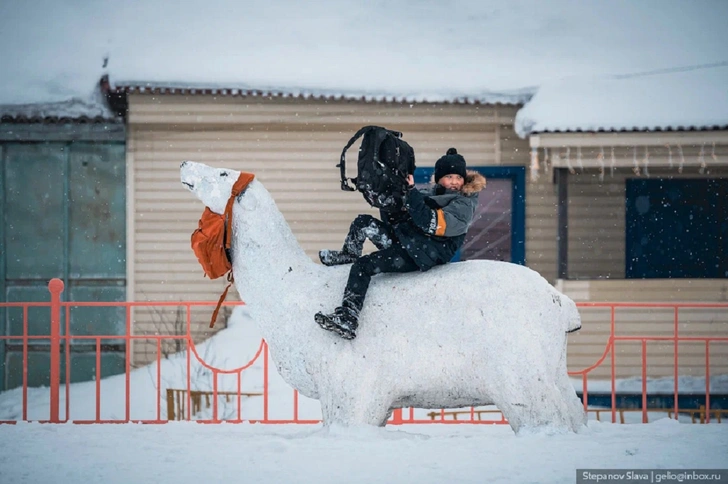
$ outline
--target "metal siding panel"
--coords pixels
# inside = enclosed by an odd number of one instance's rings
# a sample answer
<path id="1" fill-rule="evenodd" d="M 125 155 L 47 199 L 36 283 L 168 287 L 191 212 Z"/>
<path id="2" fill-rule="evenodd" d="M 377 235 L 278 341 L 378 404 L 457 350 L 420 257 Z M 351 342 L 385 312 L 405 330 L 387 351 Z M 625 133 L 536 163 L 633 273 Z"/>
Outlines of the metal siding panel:
<path id="1" fill-rule="evenodd" d="M 179 162 L 185 159 L 199 160 L 217 166 L 230 166 L 255 172 L 271 193 L 307 254 L 314 259 L 323 247 L 339 247 L 351 221 L 359 213 L 377 213 L 367 205 L 359 194 L 344 193 L 339 188 L 339 172 L 335 166 L 348 133 L 314 131 L 315 127 L 308 133 L 272 131 L 260 132 L 219 130 L 177 132 L 179 131 L 132 129 L 135 166 L 135 267 L 140 267 L 142 261 L 194 260 L 189 245 L 189 237 L 202 210 L 200 203 L 179 187 Z M 492 126 L 488 131 L 450 134 L 404 133 L 408 141 L 428 145 L 429 159 L 420 151 L 417 158 L 431 165 L 449 146 L 456 145 L 460 150 L 475 149 L 467 161 L 494 158 L 495 130 Z M 141 299 L 141 292 L 152 294 L 151 285 L 161 283 L 162 273 L 155 282 L 141 280 L 141 271 L 137 270 L 134 281 L 140 286 L 134 298 Z M 355 152 L 347 162 L 352 171 L 356 169 Z M 159 235 L 159 223 L 164 224 L 166 235 Z M 175 253 L 189 254 L 181 257 L 168 255 Z M 328 200 L 323 211 L 321 200 Z M 191 277 L 202 277 L 200 272 Z M 260 161 L 264 153 L 267 160 Z M 148 278 L 154 275 L 144 272 Z M 220 147 L 230 150 L 221 152 Z"/>
<path id="2" fill-rule="evenodd" d="M 186 159 L 255 172 L 271 193 L 306 253 L 316 261 L 319 249 L 340 246 L 351 221 L 359 213 L 378 213 L 367 205 L 359 194 L 344 193 L 339 188 L 339 172 L 335 167 L 344 144 L 357 128 L 374 120 L 392 129 L 402 129 L 405 139 L 415 147 L 418 166 L 431 166 L 452 145 L 464 154 L 471 166 L 493 166 L 498 158 L 495 119 L 512 121 L 516 109 L 497 107 L 444 105 L 438 106 L 414 106 L 380 103 L 312 103 L 307 101 L 247 100 L 248 106 L 239 106 L 239 100 L 211 101 L 211 97 L 162 96 L 160 105 L 151 102 L 151 97 L 131 95 L 129 145 L 133 147 L 134 222 L 135 228 L 132 266 L 135 300 L 176 299 L 215 300 L 225 285 L 205 279 L 189 247 L 189 237 L 202 211 L 202 205 L 179 185 L 179 163 Z M 134 331 L 154 331 L 154 321 L 135 316 Z M 527 160 L 527 141 L 515 139 L 515 158 Z M 347 156 L 348 173 L 355 174 L 356 150 L 350 150 Z M 207 117 L 203 122 L 181 125 L 195 116 Z M 207 313 L 198 324 L 203 329 L 209 320 Z M 135 363 L 143 360 L 139 352 L 135 351 Z M 235 109 L 234 117 L 226 116 Z M 520 154 L 517 147 L 526 147 Z"/>
<path id="3" fill-rule="evenodd" d="M 102 123 L 55 123 L 51 124 L 41 123 L 31 123 L 25 124 L 0 122 L 0 141 L 23 142 L 41 142 L 58 141 L 62 142 L 81 141 L 107 142 L 112 141 L 124 142 L 125 125 L 120 122 Z"/>
<path id="4" fill-rule="evenodd" d="M 507 166 L 528 166 L 530 163 L 530 150 L 528 140 L 518 137 L 512 125 L 501 125 L 500 133 L 501 163 Z"/>
<path id="5" fill-rule="evenodd" d="M 553 283 L 557 277 L 558 201 L 556 187 L 552 180 L 552 172 L 542 173 L 538 180 L 533 180 L 529 178 L 526 182 L 526 265 L 541 274 L 544 278 Z M 510 156 L 525 164 L 526 158 L 522 155 L 527 152 L 527 144 L 517 144 L 514 140 L 509 143 L 504 143 L 507 150 L 509 146 L 516 151 Z"/>
<path id="6" fill-rule="evenodd" d="M 622 168 L 616 170 L 613 177 L 607 169 L 604 180 L 600 182 L 597 169 L 589 169 L 569 176 L 569 254 L 570 278 L 593 279 L 604 277 L 625 278 L 625 238 L 626 234 L 625 217 L 625 180 L 630 179 L 640 179 L 629 169 Z M 677 172 L 678 158 L 675 153 L 674 169 L 660 168 L 651 168 L 650 178 L 664 177 L 678 180 L 699 178 L 704 179 L 709 175 L 702 175 L 694 168 L 687 169 L 681 174 Z M 710 166 L 710 177 L 724 177 L 728 175 L 728 167 Z M 692 158 L 697 155 L 697 147 L 686 147 L 684 152 Z M 594 252 L 600 252 L 607 257 L 594 257 Z"/>
<path id="7" fill-rule="evenodd" d="M 0 300 L 6 301 L 6 289 L 5 285 L 6 277 L 6 266 L 5 229 L 6 219 L 5 198 L 7 192 L 5 182 L 6 150 L 5 144 L 0 143 Z M 0 389 L 5 389 L 6 377 L 7 369 L 5 344 L 0 342 Z M 6 320 L 6 312 L 5 308 L 0 308 L 0 328 L 3 334 L 7 334 L 5 330 Z"/>
<path id="8" fill-rule="evenodd" d="M 4 249 L 2 255 L 4 270 L 2 301 L 48 301 L 49 295 L 46 285 L 49 278 L 65 276 L 64 260 L 66 227 L 65 206 L 67 155 L 64 143 L 6 143 L 5 148 L 4 167 Z M 49 309 L 37 308 L 28 308 L 29 334 L 40 335 L 49 334 Z M 23 335 L 22 308 L 8 308 L 4 313 L 2 323 L 3 333 L 9 335 Z M 8 348 L 17 347 L 15 343 L 2 342 L 5 364 L 2 390 L 7 388 L 23 373 L 16 374 L 12 361 L 15 353 Z M 49 340 L 36 340 L 37 345 L 47 344 Z M 47 373 L 50 368 L 46 367 L 37 371 Z M 39 375 L 28 373 L 31 380 Z"/>
<path id="9" fill-rule="evenodd" d="M 351 127 L 360 127 L 362 109 L 390 127 L 419 125 L 420 129 L 404 129 L 405 139 L 415 146 L 419 166 L 431 166 L 447 147 L 456 146 L 461 153 L 478 152 L 467 156 L 469 164 L 495 164 L 500 157 L 495 148 L 500 144 L 502 164 L 527 167 L 529 160 L 528 142 L 517 137 L 510 124 L 502 126 L 499 140 L 488 131 L 480 139 L 473 125 L 477 117 L 453 121 L 448 116 L 467 116 L 466 109 L 446 107 L 438 113 L 419 113 L 413 118 L 399 112 L 400 106 L 378 103 L 350 103 L 347 107 L 294 101 L 278 102 L 273 110 L 267 100 L 258 100 L 238 109 L 235 121 L 249 124 L 243 129 L 230 128 L 229 120 L 222 120 L 231 107 L 230 101 L 209 103 L 209 97 L 190 97 L 183 101 L 163 97 L 164 107 L 151 105 L 151 97 L 131 96 L 131 125 L 155 123 L 150 129 L 134 130 L 135 158 L 140 163 L 135 169 L 135 184 L 139 186 L 140 210 L 134 217 L 140 242 L 155 243 L 154 233 L 162 230 L 182 235 L 185 245 L 202 208 L 196 200 L 187 203 L 183 195 L 170 195 L 161 206 L 154 193 L 179 191 L 178 164 L 184 158 L 254 171 L 270 190 L 306 252 L 313 258 L 320 247 L 339 245 L 353 215 L 367 209 L 359 198 L 335 196 L 337 181 L 338 173 L 333 167 Z M 166 242 L 157 244 L 161 252 L 133 250 L 137 271 L 134 276 L 141 289 L 135 292 L 137 299 L 162 299 L 181 298 L 177 291 L 196 294 L 196 299 L 214 299 L 224 286 L 203 278 L 200 269 L 185 274 L 187 268 L 196 264 L 187 246 L 182 253 L 174 253 Z M 538 181 L 527 183 L 527 264 L 551 280 L 555 279 L 556 222 L 555 195 L 549 174 L 544 174 Z M 172 123 L 190 121 L 189 114 L 204 110 L 207 122 L 219 122 L 220 126 L 202 131 L 197 124 L 194 130 L 167 131 Z M 569 367 L 576 358 L 587 366 L 595 361 L 595 352 L 604 349 L 572 342 L 570 337 Z M 153 331 L 154 323 L 137 318 L 135 329 Z M 321 212 L 320 197 L 335 200 L 336 206 Z M 289 125 L 271 123 L 270 119 L 282 115 L 288 116 Z M 514 116 L 499 107 L 487 115 Z M 572 231 L 580 237 L 588 233 L 589 227 Z M 315 131 L 315 125 L 325 121 L 328 125 L 321 131 Z M 355 159 L 347 157 L 347 166 L 354 168 Z M 161 280 L 155 269 L 158 265 L 165 274 Z M 604 237 L 616 241 L 619 234 L 615 233 Z M 309 126 L 300 125 L 301 119 L 313 123 Z M 602 209 L 591 207 L 592 216 Z M 291 111 L 298 114 L 298 120 L 292 120 Z M 605 325 L 589 325 L 597 331 Z M 598 371 L 608 371 L 608 362 Z M 582 348 L 586 348 L 586 356 L 579 356 Z M 659 368 L 667 371 L 670 365 Z M 141 269 L 148 262 L 149 268 Z"/>
<path id="10" fill-rule="evenodd" d="M 47 302 L 50 298 L 50 294 L 45 284 L 42 285 L 12 286 L 8 284 L 6 291 L 6 301 L 11 302 Z M 28 335 L 50 335 L 50 309 L 47 307 L 28 307 Z M 21 336 L 23 333 L 23 309 L 18 307 L 7 308 L 7 318 L 4 325 L 4 334 L 14 336 Z M 65 315 L 62 310 L 61 318 L 62 334 L 65 329 Z M 34 344 L 39 343 L 46 344 L 49 340 L 34 340 Z"/>
<path id="11" fill-rule="evenodd" d="M 592 173 L 585 176 L 573 175 L 569 176 L 569 278 L 593 279 L 605 277 L 619 279 L 624 278 L 625 256 L 624 246 L 625 222 L 624 188 L 623 177 L 608 178 L 602 183 Z"/>
<path id="12" fill-rule="evenodd" d="M 33 279 L 46 281 L 54 277 L 63 277 L 65 271 L 63 254 L 64 250 L 65 228 L 64 182 L 66 175 L 66 162 L 65 145 L 57 143 L 37 144 L 13 144 L 6 145 L 5 184 L 5 220 L 6 278 L 10 280 Z"/>
<path id="13" fill-rule="evenodd" d="M 117 163 L 123 172 L 123 143 L 97 144 L 79 142 L 75 144 L 63 143 L 9 143 L 4 147 L 3 180 L 3 266 L 12 269 L 3 273 L 3 299 L 10 301 L 49 301 L 47 283 L 50 278 L 61 277 L 67 283 L 63 299 L 89 301 L 124 300 L 123 232 L 125 213 L 112 208 L 105 214 L 95 208 L 102 206 L 114 207 L 124 203 L 124 180 L 109 178 L 108 170 L 93 170 L 95 166 L 109 160 Z M 71 334 L 119 334 L 119 321 L 123 327 L 124 311 L 106 308 L 73 308 L 71 325 Z M 29 308 L 29 334 L 49 334 L 49 314 L 47 308 Z M 6 334 L 22 335 L 22 309 L 9 309 L 3 315 L 3 328 Z M 75 351 L 72 358 L 76 374 L 89 378 L 95 370 L 94 358 Z M 41 364 L 43 357 L 32 349 L 29 382 L 47 381 L 48 367 Z M 16 361 L 19 353 L 14 350 L 7 352 L 4 385 L 22 382 L 22 371 L 9 362 Z M 107 281 L 106 286 L 88 287 L 88 277 Z M 108 224 L 121 226 L 122 242 L 115 238 Z M 103 353 L 102 361 L 118 361 L 119 355 Z M 121 270 L 113 267 L 119 256 L 119 245 L 122 253 Z M 65 311 L 61 315 L 62 333 L 65 332 Z M 102 364 L 120 371 L 124 366 Z M 116 277 L 116 284 L 107 284 L 111 277 Z M 44 344 L 48 340 L 36 340 L 35 343 Z M 122 341 L 103 340 L 105 344 Z M 98 225 L 105 220 L 110 221 L 105 225 Z"/>
<path id="14" fill-rule="evenodd" d="M 117 279 L 123 280 L 125 276 L 125 191 L 124 144 L 105 144 L 75 143 L 71 145 L 69 178 L 70 194 L 70 259 L 70 278 Z"/>
<path id="15" fill-rule="evenodd" d="M 125 300 L 126 265 L 125 260 L 125 146 L 119 143 L 97 143 L 77 142 L 70 145 L 69 164 L 69 249 L 68 256 L 69 278 L 66 298 L 72 301 L 101 301 L 116 302 Z M 70 313 L 70 334 L 75 335 L 123 335 L 125 331 L 125 308 L 103 307 L 74 307 Z M 93 343 L 87 340 L 73 339 L 71 343 L 78 352 L 72 355 L 74 373 L 71 378 L 92 378 L 95 372 L 95 364 L 92 356 L 95 350 Z M 103 351 L 102 361 L 109 361 L 108 371 L 123 372 L 123 354 L 112 351 Z M 125 341 L 116 339 L 104 339 L 101 344 L 115 344 L 123 347 Z"/>
<path id="16" fill-rule="evenodd" d="M 596 155 L 603 148 L 611 166 L 611 148 L 614 147 L 616 166 L 631 167 L 634 163 L 635 153 L 634 148 L 638 147 L 636 155 L 639 164 L 642 166 L 645 153 L 644 146 L 649 148 L 649 164 L 654 167 L 656 159 L 669 163 L 671 151 L 675 165 L 679 160 L 679 151 L 678 146 L 682 147 L 686 162 L 694 166 L 698 163 L 694 157 L 688 156 L 688 152 L 697 154 L 702 146 L 712 153 L 712 144 L 715 143 L 715 153 L 728 154 L 728 130 L 708 130 L 704 131 L 663 131 L 641 132 L 598 132 L 542 133 L 529 136 L 534 146 L 550 148 L 553 152 L 560 153 L 561 163 L 565 161 L 566 147 L 581 147 L 584 165 L 598 166 Z M 572 162 L 578 154 L 572 151 Z M 726 158 L 722 158 L 724 164 Z"/>
<path id="17" fill-rule="evenodd" d="M 728 279 L 646 279 L 644 280 L 602 280 L 580 281 L 563 281 L 563 291 L 568 295 L 573 295 L 579 300 L 653 302 L 657 301 L 670 302 L 717 302 L 728 301 Z M 585 297 L 578 296 L 583 293 L 587 293 Z"/>
<path id="18" fill-rule="evenodd" d="M 124 335 L 126 330 L 125 323 L 125 317 L 126 311 L 124 307 L 72 307 L 70 313 L 70 334 L 75 335 Z M 122 281 L 117 285 L 91 285 L 87 283 L 76 283 L 66 288 L 68 301 L 74 301 L 120 302 L 125 300 L 125 288 Z M 101 344 L 124 344 L 123 340 L 104 339 Z M 91 344 L 88 340 L 71 340 L 74 345 Z"/>
<path id="19" fill-rule="evenodd" d="M 728 280 L 666 280 L 631 280 L 563 281 L 563 291 L 574 298 L 598 301 L 669 301 L 677 297 L 679 302 L 696 301 L 728 301 Z M 592 365 L 603 352 L 609 336 L 609 308 L 579 308 L 583 323 L 582 330 L 569 336 L 568 364 L 569 370 L 578 370 Z M 617 335 L 667 335 L 673 332 L 673 309 L 652 309 L 622 308 L 617 310 Z M 679 332 L 684 336 L 712 335 L 728 336 L 728 327 L 722 321 L 728 312 L 709 309 L 682 309 Z M 654 342 L 648 344 L 648 376 L 653 377 L 670 377 L 673 373 L 672 343 L 662 346 Z M 639 376 L 641 369 L 639 344 L 621 344 L 617 349 L 617 369 L 621 376 Z M 703 348 L 683 348 L 681 342 L 679 374 L 702 376 L 705 370 Z M 728 370 L 728 345 L 712 345 L 711 350 L 711 374 L 719 374 Z M 608 378 L 610 361 L 608 356 L 603 365 L 594 372 L 594 378 Z M 588 293 L 586 297 L 579 296 L 586 289 Z"/>
<path id="20" fill-rule="evenodd" d="M 299 99 L 295 98 L 219 96 L 205 95 L 196 96 L 166 95 L 159 96 L 132 94 L 129 98 L 129 124 L 136 126 L 145 125 L 185 124 L 198 126 L 244 124 L 273 128 L 282 126 L 308 131 L 307 124 L 320 123 L 325 131 L 355 130 L 364 125 L 372 124 L 385 126 L 391 129 L 398 129 L 397 125 L 406 124 L 430 125 L 432 131 L 441 131 L 442 126 L 455 129 L 477 123 L 494 124 L 502 120 L 512 124 L 512 107 L 507 107 L 471 104 L 433 103 L 391 103 L 336 100 Z"/>

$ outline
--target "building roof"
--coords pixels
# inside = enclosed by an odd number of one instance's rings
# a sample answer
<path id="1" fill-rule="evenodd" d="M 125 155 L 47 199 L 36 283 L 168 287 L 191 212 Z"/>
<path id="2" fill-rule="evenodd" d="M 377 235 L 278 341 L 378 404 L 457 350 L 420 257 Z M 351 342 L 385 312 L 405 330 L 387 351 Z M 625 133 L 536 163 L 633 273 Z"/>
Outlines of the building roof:
<path id="1" fill-rule="evenodd" d="M 391 0 L 381 5 L 352 0 L 295 1 L 178 0 L 171 9 L 168 1 L 149 0 L 122 7 L 113 0 L 78 0 L 71 3 L 52 0 L 0 3 L 0 57 L 3 61 L 0 90 L 0 114 L 10 106 L 79 101 L 93 107 L 99 78 L 108 73 L 112 88 L 121 90 L 143 88 L 232 90 L 249 95 L 257 92 L 296 96 L 414 102 L 422 101 L 522 103 L 542 84 L 586 72 L 597 76 L 722 61 L 728 34 L 722 23 L 728 12 L 728 3 L 697 0 L 689 2 L 662 0 L 591 2 L 576 0 L 454 0 L 446 2 Z"/>
<path id="2" fill-rule="evenodd" d="M 120 120 L 102 101 L 89 102 L 78 99 L 58 102 L 0 106 L 0 122 L 27 123 L 64 123 L 68 122 L 99 123 L 116 122 Z"/>
<path id="3" fill-rule="evenodd" d="M 161 81 L 157 82 L 139 81 L 119 81 L 110 86 L 111 90 L 116 93 L 178 94 L 191 95 L 239 96 L 256 97 L 278 97 L 329 100 L 353 100 L 367 102 L 437 102 L 469 104 L 504 104 L 511 105 L 524 103 L 533 96 L 534 88 L 529 89 L 497 92 L 485 92 L 472 96 L 438 93 L 420 94 L 392 93 L 384 91 L 357 90 L 303 89 L 289 87 L 271 88 L 255 88 L 237 83 L 188 83 Z"/>
<path id="4" fill-rule="evenodd" d="M 715 65 L 655 72 L 638 75 L 601 78 L 574 78 L 541 86 L 536 94 L 516 115 L 516 132 L 522 137 L 536 133 L 561 132 L 661 131 L 678 131 L 728 129 L 728 61 Z"/>

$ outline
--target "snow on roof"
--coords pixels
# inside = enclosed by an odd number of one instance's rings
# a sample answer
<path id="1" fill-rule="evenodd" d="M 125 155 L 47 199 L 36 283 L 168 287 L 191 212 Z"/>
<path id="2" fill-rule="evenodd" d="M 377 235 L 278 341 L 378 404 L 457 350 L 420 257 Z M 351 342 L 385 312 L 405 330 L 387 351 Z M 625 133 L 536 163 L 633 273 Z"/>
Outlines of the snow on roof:
<path id="1" fill-rule="evenodd" d="M 114 121 L 119 120 L 105 104 L 100 101 L 93 102 L 76 99 L 71 99 L 67 101 L 44 103 L 13 105 L 0 105 L 0 122 L 9 122 L 7 121 L 26 123 L 49 122 L 58 123 L 72 121 L 95 123 Z"/>
<path id="2" fill-rule="evenodd" d="M 642 131 L 728 129 L 728 61 L 717 65 L 641 75 L 604 78 L 574 78 L 541 86 L 536 94 L 516 115 L 516 131 L 521 137 L 540 132 L 596 131 Z"/>
<path id="3" fill-rule="evenodd" d="M 728 34 L 722 23 L 728 14 L 728 2 L 659 0 L 594 2 L 575 0 L 454 0 L 446 2 L 399 0 L 371 4 L 357 0 L 294 1 L 179 0 L 173 4 L 160 0 L 124 4 L 110 0 L 76 0 L 72 2 L 37 0 L 30 2 L 0 2 L 0 106 L 64 102 L 73 99 L 91 104 L 101 76 L 108 73 L 112 86 L 201 87 L 355 99 L 521 103 L 541 84 L 567 76 L 587 73 L 598 76 L 723 61 Z"/>
<path id="4" fill-rule="evenodd" d="M 535 89 L 529 88 L 518 90 L 495 92 L 482 92 L 478 95 L 458 95 L 441 91 L 424 92 L 416 94 L 398 94 L 385 91 L 356 90 L 311 89 L 292 87 L 254 87 L 238 83 L 190 83 L 168 82 L 122 81 L 114 83 L 111 89 L 116 92 L 125 93 L 142 93 L 200 95 L 207 94 L 223 96 L 232 96 L 291 97 L 311 99 L 333 100 L 337 99 L 358 100 L 369 102 L 439 102 L 473 104 L 485 103 L 492 104 L 523 104 L 531 98 Z"/>

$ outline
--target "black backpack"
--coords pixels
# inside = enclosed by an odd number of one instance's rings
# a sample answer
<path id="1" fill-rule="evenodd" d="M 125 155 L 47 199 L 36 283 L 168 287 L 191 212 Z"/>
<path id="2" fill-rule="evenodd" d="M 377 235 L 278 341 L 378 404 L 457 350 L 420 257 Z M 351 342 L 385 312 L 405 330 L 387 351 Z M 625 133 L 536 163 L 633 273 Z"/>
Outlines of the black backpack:
<path id="1" fill-rule="evenodd" d="M 407 188 L 407 176 L 415 172 L 415 157 L 413 148 L 401 138 L 403 133 L 376 126 L 364 126 L 348 142 L 342 152 L 339 166 L 341 173 L 341 189 L 347 191 L 360 191 L 367 202 L 372 206 L 388 212 L 398 211 L 402 209 Z M 357 163 L 358 177 L 350 179 L 354 186 L 350 186 L 345 175 L 345 153 L 357 139 L 363 136 Z"/>

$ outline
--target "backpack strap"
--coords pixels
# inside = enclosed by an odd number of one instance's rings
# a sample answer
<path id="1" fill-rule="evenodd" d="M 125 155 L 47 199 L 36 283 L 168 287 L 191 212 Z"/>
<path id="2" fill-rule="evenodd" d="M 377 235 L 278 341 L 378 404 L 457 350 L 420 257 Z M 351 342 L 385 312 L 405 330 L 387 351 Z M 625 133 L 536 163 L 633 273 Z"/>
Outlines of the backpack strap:
<path id="1" fill-rule="evenodd" d="M 232 220 L 232 210 L 234 202 L 237 197 L 248 185 L 254 178 L 253 174 L 242 172 L 233 187 L 223 215 L 224 219 L 223 226 L 223 246 L 226 257 L 232 268 L 231 250 L 231 243 L 232 231 L 229 225 Z M 221 295 L 211 317 L 210 328 L 213 328 L 221 306 L 225 299 L 231 286 L 234 282 L 233 272 L 231 268 L 227 275 L 228 284 Z"/>
<path id="2" fill-rule="evenodd" d="M 335 166 L 340 168 L 341 178 L 341 189 L 345 191 L 355 191 L 355 188 L 350 186 L 347 181 L 345 173 L 345 158 L 346 152 L 354 143 L 358 139 L 366 133 L 380 127 L 371 125 L 363 127 L 356 132 L 344 147 L 340 159 L 340 163 Z M 352 178 L 351 181 L 356 185 L 356 178 Z"/>
<path id="3" fill-rule="evenodd" d="M 224 217 L 223 226 L 223 247 L 225 255 L 229 264 L 232 265 L 231 250 L 231 233 L 232 231 L 228 229 L 228 225 L 230 221 L 229 215 L 226 210 Z"/>
<path id="4" fill-rule="evenodd" d="M 231 255 L 230 251 L 231 245 L 232 230 L 228 227 L 232 220 L 232 210 L 234 201 L 245 189 L 254 178 L 254 175 L 246 172 L 241 172 L 240 176 L 233 186 L 230 197 L 228 201 L 223 215 L 224 219 L 223 228 L 223 246 L 228 262 L 232 263 Z"/>
<path id="5" fill-rule="evenodd" d="M 225 299 L 227 295 L 230 288 L 234 282 L 232 271 L 230 271 L 227 276 L 228 284 L 221 295 L 211 317 L 211 320 L 209 328 L 213 328 L 221 306 Z"/>

